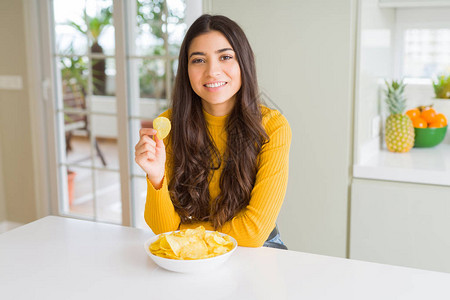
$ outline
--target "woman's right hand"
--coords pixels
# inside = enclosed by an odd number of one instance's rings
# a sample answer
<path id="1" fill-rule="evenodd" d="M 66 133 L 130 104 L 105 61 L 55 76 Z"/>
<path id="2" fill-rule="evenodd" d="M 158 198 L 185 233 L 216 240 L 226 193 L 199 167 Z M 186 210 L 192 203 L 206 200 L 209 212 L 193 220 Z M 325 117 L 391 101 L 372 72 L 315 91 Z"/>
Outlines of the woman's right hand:
<path id="1" fill-rule="evenodd" d="M 164 176 L 165 168 L 166 154 L 165 147 L 163 140 L 159 140 L 156 136 L 156 130 L 151 128 L 142 128 L 139 132 L 140 136 L 140 140 L 135 147 L 135 160 L 138 165 L 145 171 L 150 181 L 156 189 L 161 188 Z M 155 141 L 149 136 L 154 135 Z"/>

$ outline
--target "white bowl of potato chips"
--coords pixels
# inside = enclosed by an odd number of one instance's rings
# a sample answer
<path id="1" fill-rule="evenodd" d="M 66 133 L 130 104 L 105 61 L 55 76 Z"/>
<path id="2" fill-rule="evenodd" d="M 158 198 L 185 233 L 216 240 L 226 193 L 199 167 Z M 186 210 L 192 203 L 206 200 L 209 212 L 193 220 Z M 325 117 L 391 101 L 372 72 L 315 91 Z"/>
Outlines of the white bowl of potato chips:
<path id="1" fill-rule="evenodd" d="M 237 247 L 237 241 L 231 236 L 215 231 L 207 231 L 202 225 L 194 229 L 187 229 L 156 235 L 145 242 L 144 246 L 146 252 L 157 265 L 165 269 L 176 272 L 187 273 L 196 273 L 209 271 L 221 265 L 228 260 Z"/>

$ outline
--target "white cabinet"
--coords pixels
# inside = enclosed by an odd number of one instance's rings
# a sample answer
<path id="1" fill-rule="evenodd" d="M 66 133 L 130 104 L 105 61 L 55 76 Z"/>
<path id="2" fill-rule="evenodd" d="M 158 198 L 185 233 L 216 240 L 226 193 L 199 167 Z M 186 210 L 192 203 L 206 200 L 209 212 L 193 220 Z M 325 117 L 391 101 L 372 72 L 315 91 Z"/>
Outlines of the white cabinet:
<path id="1" fill-rule="evenodd" d="M 450 186 L 442 186 L 380 181 L 376 180 L 354 179 L 351 191 L 351 222 L 350 245 L 350 258 L 381 263 L 405 266 L 438 271 L 450 272 Z"/>

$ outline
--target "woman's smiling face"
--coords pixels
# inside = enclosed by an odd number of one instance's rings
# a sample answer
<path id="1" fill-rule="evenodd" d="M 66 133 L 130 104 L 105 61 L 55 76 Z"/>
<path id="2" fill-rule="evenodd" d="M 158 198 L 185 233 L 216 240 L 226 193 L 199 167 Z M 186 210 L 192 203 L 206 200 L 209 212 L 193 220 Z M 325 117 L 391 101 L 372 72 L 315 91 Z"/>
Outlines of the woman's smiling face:
<path id="1" fill-rule="evenodd" d="M 200 35 L 193 39 L 190 45 L 188 53 L 188 73 L 191 86 L 196 94 L 202 99 L 203 108 L 209 113 L 215 116 L 222 116 L 230 113 L 235 103 L 236 94 L 239 90 L 241 86 L 241 71 L 234 50 L 224 35 L 217 31 L 210 31 L 210 32 Z"/>

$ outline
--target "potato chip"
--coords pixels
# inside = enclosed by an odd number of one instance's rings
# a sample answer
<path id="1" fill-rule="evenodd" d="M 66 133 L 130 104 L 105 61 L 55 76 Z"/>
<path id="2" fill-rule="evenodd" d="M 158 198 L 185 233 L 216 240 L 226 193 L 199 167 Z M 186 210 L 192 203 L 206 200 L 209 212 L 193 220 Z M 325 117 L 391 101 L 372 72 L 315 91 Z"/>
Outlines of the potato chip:
<path id="1" fill-rule="evenodd" d="M 161 234 L 157 241 L 153 242 L 149 247 L 150 252 L 155 255 L 166 258 L 184 260 L 191 260 L 208 258 L 224 254 L 233 249 L 234 245 L 231 239 L 227 236 L 222 236 L 218 231 L 211 232 L 207 232 L 203 226 L 200 226 L 194 229 L 186 229 L 168 234 Z"/>
<path id="2" fill-rule="evenodd" d="M 206 244 L 202 239 L 198 238 L 197 241 L 189 243 L 182 248 L 180 252 L 180 255 L 181 259 L 199 259 L 206 258 L 208 254 L 208 248 Z"/>
<path id="3" fill-rule="evenodd" d="M 163 236 L 160 242 L 160 249 L 165 250 L 172 250 L 170 245 L 167 240 L 167 237 L 165 236 Z"/>
<path id="4" fill-rule="evenodd" d="M 158 239 L 157 241 L 151 244 L 149 248 L 151 252 L 152 251 L 159 251 L 160 249 L 160 245 L 161 239 Z"/>
<path id="5" fill-rule="evenodd" d="M 163 139 L 168 135 L 171 129 L 171 123 L 169 119 L 165 117 L 157 117 L 157 118 L 153 120 L 153 128 L 157 130 L 157 134 L 158 139 L 162 140 Z"/>

